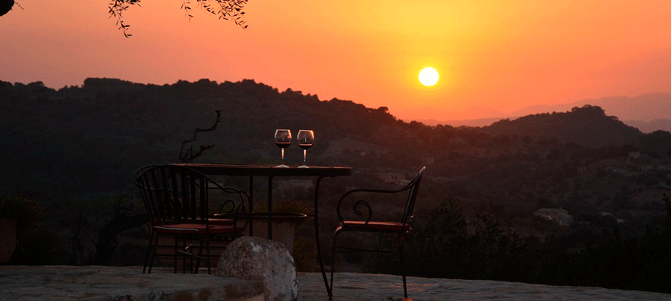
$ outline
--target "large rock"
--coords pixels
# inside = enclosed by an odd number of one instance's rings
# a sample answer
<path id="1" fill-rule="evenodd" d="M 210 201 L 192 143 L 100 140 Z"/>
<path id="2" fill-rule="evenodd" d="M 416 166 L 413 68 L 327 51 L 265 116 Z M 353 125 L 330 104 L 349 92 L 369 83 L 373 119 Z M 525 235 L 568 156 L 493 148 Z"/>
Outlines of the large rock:
<path id="1" fill-rule="evenodd" d="M 16 243 L 17 225 L 17 221 L 14 219 L 10 219 L 0 218 L 0 263 L 8 262 L 15 249 Z"/>
<path id="2" fill-rule="evenodd" d="M 289 300 L 293 301 L 298 299 L 298 280 L 294 260 L 286 248 L 280 243 L 259 237 L 244 236 L 232 242 L 225 250 L 222 254 L 218 264 L 218 269 L 216 274 L 220 276 L 263 282 L 265 288 L 264 295 L 266 300 L 279 301 Z"/>
<path id="3" fill-rule="evenodd" d="M 14 0 L 0 0 L 0 16 L 2 16 L 9 12 L 12 8 L 15 3 Z"/>

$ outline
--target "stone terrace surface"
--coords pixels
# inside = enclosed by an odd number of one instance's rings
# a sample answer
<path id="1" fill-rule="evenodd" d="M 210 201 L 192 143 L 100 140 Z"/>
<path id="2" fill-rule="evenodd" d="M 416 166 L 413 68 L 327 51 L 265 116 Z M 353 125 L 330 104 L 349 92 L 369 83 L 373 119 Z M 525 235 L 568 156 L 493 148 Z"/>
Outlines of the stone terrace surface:
<path id="1" fill-rule="evenodd" d="M 416 301 L 425 300 L 567 300 L 575 301 L 580 300 L 635 300 L 639 301 L 658 300 L 671 300 L 671 294 L 609 289 L 590 287 L 553 286 L 499 281 L 466 280 L 431 278 L 408 277 L 408 298 Z M 401 300 L 403 296 L 402 277 L 391 275 L 348 273 L 336 273 L 334 277 L 334 293 L 333 301 L 395 300 Z M 299 300 L 328 300 L 320 273 L 299 273 Z"/>
<path id="2" fill-rule="evenodd" d="M 262 288 L 258 283 L 204 274 L 173 274 L 171 269 L 157 268 L 150 274 L 141 274 L 142 267 L 112 267 L 90 266 L 84 267 L 62 266 L 41 266 L 37 267 L 15 266 L 0 266 L 0 300 L 207 300 L 262 300 Z M 551 286 L 497 281 L 439 279 L 408 277 L 409 298 L 417 301 L 422 300 L 638 300 L 671 300 L 671 294 L 618 290 L 590 287 Z M 404 296 L 400 276 L 356 273 L 335 273 L 334 301 L 399 300 Z M 299 300 L 329 300 L 320 273 L 299 273 Z"/>
<path id="3" fill-rule="evenodd" d="M 206 269 L 204 274 L 173 274 L 172 269 L 154 268 L 151 274 L 142 274 L 142 267 L 114 267 L 92 266 L 79 267 L 73 266 L 0 266 L 0 300 L 153 300 L 178 300 L 182 301 L 195 300 L 262 300 L 263 292 L 263 287 L 260 282 L 254 282 L 208 275 Z"/>

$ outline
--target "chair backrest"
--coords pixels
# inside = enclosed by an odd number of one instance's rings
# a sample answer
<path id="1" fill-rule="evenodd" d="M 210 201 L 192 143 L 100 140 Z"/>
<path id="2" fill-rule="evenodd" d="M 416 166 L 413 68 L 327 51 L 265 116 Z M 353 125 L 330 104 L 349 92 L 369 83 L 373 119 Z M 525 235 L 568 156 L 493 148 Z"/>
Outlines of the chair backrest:
<path id="1" fill-rule="evenodd" d="M 230 203 L 226 211 L 234 213 L 245 211 L 245 202 L 249 200 L 245 193 L 239 190 L 222 186 L 207 176 L 189 167 L 169 165 L 151 165 L 139 169 L 135 175 L 135 184 L 139 189 L 146 209 L 154 225 L 164 225 L 189 222 L 195 222 L 208 223 L 209 217 L 214 208 L 210 208 L 210 198 L 219 193 L 237 194 L 236 199 L 226 199 L 222 204 Z M 217 199 L 224 199 L 217 195 Z"/>
<path id="2" fill-rule="evenodd" d="M 416 199 L 423 174 L 426 169 L 424 165 L 409 183 L 400 189 L 375 189 L 363 188 L 350 190 L 341 196 L 336 206 L 336 213 L 338 218 L 342 223 L 346 220 L 345 215 L 352 216 L 352 213 L 358 216 L 357 219 L 365 219 L 366 224 L 370 222 L 373 216 L 373 208 L 368 201 L 354 196 L 357 195 L 363 195 L 370 199 L 371 196 L 377 194 L 397 194 L 401 196 L 407 192 L 407 198 L 405 202 L 405 206 L 400 220 L 394 219 L 400 222 L 406 224 L 413 213 Z M 353 202 L 352 211 L 347 215 L 342 209 L 347 208 L 344 201 Z"/>
<path id="3" fill-rule="evenodd" d="M 409 218 L 412 217 L 414 209 L 416 199 L 420 185 L 423 174 L 426 169 L 426 166 L 423 166 L 410 182 L 403 188 L 400 190 L 409 190 L 408 197 L 404 210 L 401 222 L 405 224 L 407 223 Z"/>

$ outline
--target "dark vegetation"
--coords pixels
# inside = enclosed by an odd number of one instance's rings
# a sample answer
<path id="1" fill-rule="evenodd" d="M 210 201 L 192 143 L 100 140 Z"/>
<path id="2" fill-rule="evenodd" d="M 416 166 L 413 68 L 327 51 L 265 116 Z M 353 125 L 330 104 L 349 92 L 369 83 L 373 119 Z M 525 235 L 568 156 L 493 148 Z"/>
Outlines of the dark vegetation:
<path id="1" fill-rule="evenodd" d="M 52 231 L 49 231 L 43 221 L 45 214 L 44 209 L 41 204 L 34 200 L 21 195 L 17 195 L 0 198 L 0 218 L 16 220 L 16 248 L 14 251 L 12 259 L 17 262 L 30 265 L 39 265 L 53 263 L 61 260 L 64 255 L 57 250 L 58 238 Z"/>
<path id="2" fill-rule="evenodd" d="M 413 226 L 413 231 L 405 240 L 406 250 L 407 274 L 416 276 L 464 279 L 482 279 L 511 281 L 557 285 L 588 286 L 623 289 L 643 290 L 670 293 L 668 273 L 671 261 L 668 255 L 671 250 L 671 203 L 665 195 L 664 200 L 667 209 L 666 224 L 662 229 L 649 226 L 641 237 L 623 238 L 618 227 L 612 227 L 612 236 L 599 245 L 589 241 L 580 248 L 566 251 L 561 248 L 561 237 L 547 237 L 543 243 L 535 237 L 524 237 L 503 231 L 500 224 L 487 215 L 468 220 L 454 203 L 444 203 L 432 210 L 428 219 Z M 398 261 L 387 256 L 375 255 L 363 260 L 364 270 L 379 273 L 401 273 Z M 380 237 L 377 243 L 384 246 L 394 243 L 394 237 Z"/>
<path id="3" fill-rule="evenodd" d="M 333 212 L 334 200 L 349 187 L 389 187 L 395 183 L 384 183 L 383 172 L 411 176 L 424 164 L 428 167 L 418 199 L 414 231 L 408 242 L 412 274 L 422 276 L 521 281 L 568 285 L 589 285 L 670 292 L 659 283 L 669 283 L 669 253 L 668 199 L 663 198 L 671 186 L 671 134 L 661 131 L 645 134 L 604 113 L 600 107 L 586 106 L 566 112 L 541 114 L 498 122 L 486 127 L 427 126 L 421 123 L 399 121 L 384 107 L 373 109 L 344 99 L 319 100 L 318 96 L 290 90 L 283 91 L 249 80 L 219 83 L 204 80 L 159 86 L 130 83 L 122 80 L 89 78 L 80 86 L 49 89 L 40 82 L 27 84 L 0 82 L 0 167 L 0 196 L 36 200 L 45 213 L 37 224 L 56 238 L 52 245 L 35 247 L 49 263 L 92 264 L 98 261 L 101 249 L 113 250 L 106 263 L 118 265 L 141 265 L 146 239 L 146 225 L 125 230 L 111 242 L 103 236 L 105 226 L 121 215 L 131 216 L 145 213 L 132 182 L 132 174 L 143 165 L 184 160 L 184 149 L 193 155 L 206 146 L 203 154 L 190 158 L 197 162 L 279 163 L 279 150 L 271 140 L 275 128 L 315 129 L 316 145 L 308 151 L 308 164 L 353 166 L 354 176 L 323 181 L 323 212 Z M 351 256 L 345 259 L 370 271 L 395 273 L 392 260 Z M 313 238 L 309 223 L 297 229 L 296 258 L 311 258 Z M 565 225 L 533 215 L 540 208 L 564 208 L 572 217 L 572 222 Z M 289 199 L 308 200 L 311 191 L 278 183 L 279 194 Z M 324 248 L 328 248 L 336 218 L 322 213 Z M 300 164 L 303 154 L 294 144 L 287 150 L 287 163 Z M 14 256 L 9 264 L 38 264 Z M 219 117 L 216 130 L 195 133 L 193 129 L 207 129 Z M 227 184 L 246 186 L 246 179 L 232 179 Z M 314 265 L 301 263 L 301 269 L 314 269 Z M 369 243 L 352 238 L 351 244 Z M 264 199 L 263 188 L 254 195 Z"/>

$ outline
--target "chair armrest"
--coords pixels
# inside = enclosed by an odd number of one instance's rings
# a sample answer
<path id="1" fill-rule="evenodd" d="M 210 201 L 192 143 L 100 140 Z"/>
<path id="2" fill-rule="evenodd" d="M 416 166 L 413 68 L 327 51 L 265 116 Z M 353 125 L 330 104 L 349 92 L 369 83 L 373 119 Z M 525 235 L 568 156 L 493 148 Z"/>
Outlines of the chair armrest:
<path id="1" fill-rule="evenodd" d="M 214 215 L 220 218 L 232 219 L 236 228 L 242 231 L 247 228 L 249 221 L 248 214 L 251 209 L 251 199 L 248 193 L 244 191 L 231 187 L 222 187 L 218 183 L 216 189 L 220 190 L 230 195 L 230 197 L 224 198 L 218 209 L 218 213 Z M 241 226 L 238 226 L 238 221 L 242 219 L 245 223 Z M 234 197 L 238 198 L 237 201 L 232 198 Z"/>
<path id="2" fill-rule="evenodd" d="M 336 211 L 338 219 L 341 223 L 345 221 L 342 212 L 343 201 L 353 198 L 357 198 L 352 195 L 361 194 L 359 193 L 368 194 L 386 194 L 391 195 L 399 193 L 403 193 L 411 188 L 410 186 L 406 186 L 399 189 L 372 189 L 368 188 L 354 189 L 348 191 L 342 195 L 337 204 Z M 363 199 L 359 199 L 353 202 L 352 209 L 355 215 L 364 216 L 363 207 L 367 210 L 367 214 L 365 222 L 366 224 L 370 222 L 373 212 L 370 202 Z"/>
<path id="3" fill-rule="evenodd" d="M 377 194 L 387 194 L 389 195 L 401 193 L 408 193 L 407 199 L 404 208 L 403 213 L 400 220 L 402 224 L 406 224 L 408 220 L 412 215 L 415 200 L 422 176 L 427 167 L 422 167 L 412 180 L 408 184 L 401 188 L 397 189 L 374 189 L 368 188 L 354 189 L 346 192 L 339 200 L 337 204 L 336 211 L 338 218 L 342 224 L 345 220 L 342 214 L 343 201 L 350 198 L 353 195 L 358 193 Z M 354 201 L 352 209 L 355 214 L 360 216 L 364 215 L 362 206 L 368 210 L 368 215 L 366 218 L 365 224 L 369 223 L 372 217 L 372 209 L 371 205 L 368 201 L 361 199 Z"/>

